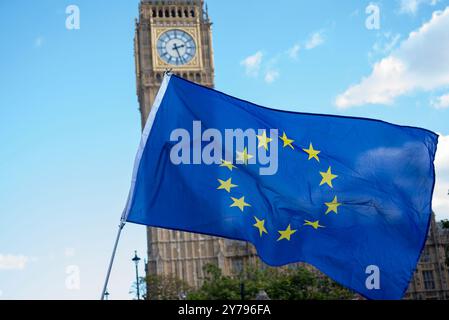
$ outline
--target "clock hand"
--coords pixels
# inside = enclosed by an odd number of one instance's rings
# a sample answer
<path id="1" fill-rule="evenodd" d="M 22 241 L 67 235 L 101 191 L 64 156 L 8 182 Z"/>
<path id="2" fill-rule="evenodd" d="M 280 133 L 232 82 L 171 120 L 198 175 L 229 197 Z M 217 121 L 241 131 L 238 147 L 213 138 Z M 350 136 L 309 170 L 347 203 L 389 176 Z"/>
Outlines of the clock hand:
<path id="1" fill-rule="evenodd" d="M 182 48 L 186 46 L 183 44 L 179 46 L 177 46 L 176 42 L 173 47 L 173 49 L 179 48 L 177 49 Z"/>
<path id="2" fill-rule="evenodd" d="M 184 47 L 184 45 L 178 47 L 175 43 L 173 49 L 176 50 L 177 53 L 182 63 L 183 61 L 183 59 L 180 54 L 179 49 L 180 48 Z"/>

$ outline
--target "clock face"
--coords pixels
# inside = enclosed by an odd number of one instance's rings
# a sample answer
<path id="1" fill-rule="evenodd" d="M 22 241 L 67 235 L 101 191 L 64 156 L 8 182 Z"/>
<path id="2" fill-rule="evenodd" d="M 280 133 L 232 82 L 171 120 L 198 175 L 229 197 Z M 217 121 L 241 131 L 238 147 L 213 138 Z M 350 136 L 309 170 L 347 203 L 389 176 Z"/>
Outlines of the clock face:
<path id="1" fill-rule="evenodd" d="M 157 42 L 157 50 L 160 57 L 163 61 L 169 64 L 177 66 L 184 65 L 190 62 L 194 57 L 196 53 L 196 45 L 194 39 L 189 34 L 184 31 L 178 29 L 174 29 L 164 32 L 159 38 Z"/>

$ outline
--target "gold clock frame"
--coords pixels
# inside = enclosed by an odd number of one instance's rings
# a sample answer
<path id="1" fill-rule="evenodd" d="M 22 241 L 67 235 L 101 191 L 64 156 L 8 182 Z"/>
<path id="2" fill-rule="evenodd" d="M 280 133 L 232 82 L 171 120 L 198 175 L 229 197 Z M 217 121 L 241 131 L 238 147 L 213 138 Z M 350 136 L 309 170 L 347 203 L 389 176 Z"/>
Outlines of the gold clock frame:
<path id="1" fill-rule="evenodd" d="M 153 69 L 156 71 L 164 71 L 168 69 L 181 70 L 188 70 L 197 71 L 202 69 L 202 57 L 201 42 L 201 38 L 199 37 L 200 31 L 198 27 L 192 27 L 178 26 L 164 27 L 152 26 L 152 34 L 153 43 L 152 47 L 153 63 Z M 177 29 L 183 31 L 188 34 L 194 39 L 196 47 L 196 52 L 194 56 L 191 61 L 184 65 L 175 65 L 169 64 L 162 60 L 159 55 L 157 49 L 157 42 L 162 34 L 168 31 Z"/>

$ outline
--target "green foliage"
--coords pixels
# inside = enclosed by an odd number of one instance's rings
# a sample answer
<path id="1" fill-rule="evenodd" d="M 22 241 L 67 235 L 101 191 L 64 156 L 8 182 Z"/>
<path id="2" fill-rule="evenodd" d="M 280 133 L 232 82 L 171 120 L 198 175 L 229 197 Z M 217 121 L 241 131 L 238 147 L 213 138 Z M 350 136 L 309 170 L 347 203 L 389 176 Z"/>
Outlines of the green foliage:
<path id="1" fill-rule="evenodd" d="M 449 229 L 449 220 L 442 220 L 440 223 L 443 229 Z"/>
<path id="2" fill-rule="evenodd" d="M 205 281 L 203 285 L 199 290 L 189 293 L 188 298 L 190 300 L 235 300 L 240 299 L 240 283 L 237 279 L 229 277 L 223 276 L 221 270 L 216 266 L 212 264 L 209 264 L 204 267 L 204 271 L 206 275 Z"/>
<path id="3" fill-rule="evenodd" d="M 236 300 L 241 299 L 241 284 L 244 284 L 244 294 L 245 300 L 250 300 L 255 298 L 258 292 L 264 290 L 272 300 L 339 299 L 351 299 L 355 297 L 354 293 L 340 286 L 327 277 L 316 271 L 303 266 L 299 266 L 292 268 L 268 268 L 264 269 L 248 268 L 237 277 L 231 277 L 222 275 L 221 271 L 216 265 L 207 265 L 205 268 L 206 278 L 203 286 L 199 289 L 188 294 L 188 299 L 193 300 Z"/>
<path id="4" fill-rule="evenodd" d="M 151 300 L 179 300 L 185 298 L 185 297 L 191 289 L 187 283 L 173 276 L 153 275 L 147 276 L 147 288 L 145 298 Z"/>
<path id="5" fill-rule="evenodd" d="M 129 292 L 129 293 L 134 295 L 134 299 L 137 300 L 138 296 L 137 295 L 137 286 L 139 286 L 140 299 L 143 300 L 147 299 L 146 298 L 146 285 L 145 278 L 143 277 L 139 277 L 139 281 L 138 284 L 135 282 L 133 283 Z"/>

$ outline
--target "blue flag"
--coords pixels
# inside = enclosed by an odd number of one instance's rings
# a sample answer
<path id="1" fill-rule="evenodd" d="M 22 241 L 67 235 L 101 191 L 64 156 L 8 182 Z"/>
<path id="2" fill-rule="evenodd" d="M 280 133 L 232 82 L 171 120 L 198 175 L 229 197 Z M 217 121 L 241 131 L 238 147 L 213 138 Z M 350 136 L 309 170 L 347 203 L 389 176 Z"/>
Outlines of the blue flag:
<path id="1" fill-rule="evenodd" d="M 255 246 L 261 259 L 269 265 L 278 266 L 296 262 L 305 262 L 313 265 L 339 283 L 371 299 L 401 299 L 405 293 L 425 243 L 431 214 L 431 203 L 435 177 L 433 165 L 438 136 L 424 129 L 394 125 L 379 120 L 280 111 L 259 106 L 168 74 L 164 79 L 148 119 L 136 159 L 131 190 L 122 219 L 137 224 L 205 234 L 246 241 Z"/>

